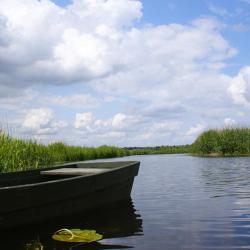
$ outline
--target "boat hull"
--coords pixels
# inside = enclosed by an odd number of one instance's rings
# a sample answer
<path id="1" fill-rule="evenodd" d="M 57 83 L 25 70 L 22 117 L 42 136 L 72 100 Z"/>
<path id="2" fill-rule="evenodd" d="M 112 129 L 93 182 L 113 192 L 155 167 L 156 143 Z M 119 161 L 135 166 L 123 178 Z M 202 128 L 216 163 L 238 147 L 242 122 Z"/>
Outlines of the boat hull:
<path id="1" fill-rule="evenodd" d="M 8 187 L 0 188 L 0 198 L 1 202 L 0 213 L 0 229 L 10 228 L 27 224 L 40 222 L 52 219 L 56 217 L 65 216 L 83 211 L 87 211 L 126 199 L 130 197 L 133 184 L 134 178 L 138 173 L 139 167 L 139 162 L 130 162 L 116 165 L 119 167 L 110 168 L 110 170 L 100 174 L 95 174 L 87 176 L 61 177 L 57 179 L 53 176 L 53 180 L 37 183 L 33 183 Z M 84 167 L 84 165 L 93 167 L 96 165 L 84 164 L 74 164 L 75 167 Z M 37 170 L 29 174 L 35 178 Z M 63 167 L 72 167 L 72 165 L 63 165 Z M 0 178 L 0 184 L 2 179 L 4 179 L 3 174 Z M 5 179 L 9 177 L 12 174 L 7 174 Z M 99 162 L 98 167 L 103 167 Z M 108 166 L 106 162 L 104 166 Z M 115 163 L 110 163 L 110 166 Z"/>

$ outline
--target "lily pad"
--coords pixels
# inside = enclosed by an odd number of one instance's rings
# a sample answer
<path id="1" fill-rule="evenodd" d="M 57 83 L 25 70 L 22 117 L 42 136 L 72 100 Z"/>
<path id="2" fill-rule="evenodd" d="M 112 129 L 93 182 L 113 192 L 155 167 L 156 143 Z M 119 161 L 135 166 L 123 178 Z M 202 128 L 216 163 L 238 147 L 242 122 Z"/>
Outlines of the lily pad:
<path id="1" fill-rule="evenodd" d="M 64 242 L 79 243 L 88 243 L 97 241 L 102 239 L 104 237 L 100 234 L 96 233 L 96 231 L 94 230 L 89 230 L 73 229 L 69 229 L 63 228 L 65 229 L 61 229 L 54 233 L 52 237 L 55 240 Z"/>

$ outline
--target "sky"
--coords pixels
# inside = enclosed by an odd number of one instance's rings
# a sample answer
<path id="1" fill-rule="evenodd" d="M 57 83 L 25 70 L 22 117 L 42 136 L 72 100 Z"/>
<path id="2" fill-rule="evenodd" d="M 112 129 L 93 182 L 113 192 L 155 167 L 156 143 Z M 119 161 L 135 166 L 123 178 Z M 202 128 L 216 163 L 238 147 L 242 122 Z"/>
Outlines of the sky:
<path id="1" fill-rule="evenodd" d="M 250 0 L 111 0 L 0 0 L 0 127 L 13 136 L 26 139 L 35 139 L 42 143 L 61 141 L 71 145 L 92 146 L 109 145 L 122 146 L 145 146 L 189 144 L 193 142 L 199 134 L 208 129 L 238 126 L 250 126 Z"/>

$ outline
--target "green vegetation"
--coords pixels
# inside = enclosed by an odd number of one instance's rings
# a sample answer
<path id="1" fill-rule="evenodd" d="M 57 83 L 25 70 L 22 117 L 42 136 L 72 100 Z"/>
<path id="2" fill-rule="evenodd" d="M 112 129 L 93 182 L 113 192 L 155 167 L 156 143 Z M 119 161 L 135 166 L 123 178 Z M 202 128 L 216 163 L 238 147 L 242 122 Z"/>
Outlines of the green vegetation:
<path id="1" fill-rule="evenodd" d="M 18 171 L 50 166 L 54 164 L 58 163 L 96 159 L 119 157 L 131 155 L 161 154 L 191 153 L 196 155 L 223 156 L 229 156 L 250 155 L 250 128 L 225 128 L 220 130 L 209 130 L 201 134 L 192 145 L 167 146 L 151 147 L 145 147 L 121 148 L 110 146 L 91 147 L 69 146 L 61 142 L 53 143 L 48 145 L 44 145 L 32 140 L 23 140 L 11 137 L 0 131 L 0 172 L 5 172 Z"/>
<path id="2" fill-rule="evenodd" d="M 239 156 L 250 155 L 250 128 L 225 128 L 223 129 L 213 130 L 209 130 L 201 134 L 192 145 L 192 153 L 200 155 L 223 156 Z"/>
<path id="3" fill-rule="evenodd" d="M 129 150 L 131 156 L 132 155 L 138 155 L 157 154 L 174 154 L 185 153 L 189 153 L 191 150 L 191 145 L 180 145 L 176 146 L 166 146 L 148 147 L 135 147 L 125 148 Z"/>
<path id="4" fill-rule="evenodd" d="M 55 143 L 47 145 L 40 144 L 33 140 L 24 140 L 18 139 L 11 137 L 0 131 L 0 172 L 5 172 L 18 171 L 38 168 L 43 167 L 47 167 L 57 163 L 67 162 L 74 161 L 81 161 L 93 159 L 107 158 L 124 156 L 129 154 L 129 151 L 125 149 L 109 146 L 103 146 L 95 148 L 88 147 L 70 146 L 66 145 L 63 143 Z"/>
<path id="5" fill-rule="evenodd" d="M 41 165 L 43 166 L 47 166 L 53 161 L 46 146 L 37 143 L 37 142 L 29 140 L 30 141 L 25 141 L 14 138 L 12 138 L 4 133 L 0 132 L 0 172 L 4 172 L 20 170 L 24 170 L 32 168 L 36 168 Z"/>
<path id="6" fill-rule="evenodd" d="M 80 161 L 95 159 L 99 159 L 126 156 L 131 155 L 154 154 L 184 153 L 189 153 L 190 145 L 178 146 L 143 147 L 127 148 L 120 148 L 106 145 L 95 148 L 91 147 L 69 146 L 61 142 L 59 142 L 47 145 L 40 144 L 33 140 L 23 140 L 11 137 L 0 131 L 0 172 L 7 172 L 27 170 L 50 166 L 54 164 L 67 162 Z"/>
<path id="7" fill-rule="evenodd" d="M 103 237 L 104 236 L 95 232 L 97 231 L 93 230 L 89 230 L 73 229 L 68 229 L 64 228 L 59 230 L 52 235 L 52 238 L 57 241 L 67 242 L 74 243 L 81 243 L 85 244 L 98 241 L 102 239 Z"/>

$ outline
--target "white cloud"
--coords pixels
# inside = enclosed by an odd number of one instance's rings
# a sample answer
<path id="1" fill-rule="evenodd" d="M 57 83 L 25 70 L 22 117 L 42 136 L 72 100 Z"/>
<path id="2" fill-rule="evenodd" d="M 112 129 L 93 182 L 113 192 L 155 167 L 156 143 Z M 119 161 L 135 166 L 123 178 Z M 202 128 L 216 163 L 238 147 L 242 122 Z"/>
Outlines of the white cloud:
<path id="1" fill-rule="evenodd" d="M 39 109 L 34 109 L 28 110 L 24 118 L 22 125 L 25 130 L 33 134 L 54 134 L 58 132 L 58 130 L 67 126 L 67 122 L 63 121 L 59 121 L 55 120 L 54 113 L 52 109 L 46 108 L 37 108 Z"/>
<path id="2" fill-rule="evenodd" d="M 105 41 L 103 41 L 90 34 L 79 34 L 79 31 L 75 29 L 69 29 L 64 31 L 63 38 L 63 42 L 55 47 L 54 55 L 55 59 L 62 70 L 70 73 L 73 72 L 83 71 L 88 76 L 101 76 L 106 73 L 112 70 L 112 65 L 108 64 L 106 59 L 108 46 L 106 45 Z"/>
<path id="3" fill-rule="evenodd" d="M 152 145 L 153 141 L 145 143 L 145 140 L 151 139 L 157 141 L 158 139 L 162 139 L 177 133 L 181 126 L 181 122 L 173 120 L 158 121 L 153 121 L 146 119 L 142 116 L 135 116 L 127 114 L 122 113 L 118 113 L 106 119 L 98 119 L 90 112 L 86 113 L 77 113 L 75 119 L 74 126 L 78 131 L 79 139 L 82 135 L 85 139 L 87 136 L 89 141 L 97 142 L 100 138 L 104 139 L 105 138 L 112 141 L 112 139 L 119 138 L 119 141 L 115 141 L 115 145 L 121 145 L 125 146 L 131 143 L 138 145 Z"/>
<path id="4" fill-rule="evenodd" d="M 229 88 L 228 87 L 228 91 L 234 102 L 236 104 L 245 106 L 250 107 L 250 67 L 246 67 L 242 69 L 241 70 L 237 76 L 232 79 L 232 82 Z"/>
<path id="5" fill-rule="evenodd" d="M 75 128 L 80 129 L 86 129 L 89 131 L 97 131 L 101 132 L 105 130 L 106 131 L 115 130 L 117 131 L 122 130 L 126 130 L 130 128 L 138 122 L 139 122 L 138 118 L 131 115 L 127 115 L 122 113 L 118 113 L 113 116 L 112 118 L 104 119 L 96 119 L 92 113 L 91 112 L 87 112 L 85 113 L 77 113 L 75 117 L 75 121 L 74 124 Z"/>
<path id="6" fill-rule="evenodd" d="M 25 117 L 25 119 L 22 126 L 33 129 L 37 129 L 47 127 L 52 120 L 53 118 L 53 112 L 51 109 L 45 108 L 42 108 L 38 109 L 33 109 L 28 112 Z"/>
<path id="7" fill-rule="evenodd" d="M 94 117 L 92 113 L 90 112 L 86 112 L 88 113 L 77 113 L 76 115 L 74 124 L 75 128 L 79 129 L 81 128 L 85 128 L 89 130 L 91 130 L 91 126 L 93 125 L 94 121 Z"/>
<path id="8" fill-rule="evenodd" d="M 134 126 L 139 121 L 137 117 L 131 115 L 127 115 L 122 113 L 119 113 L 113 116 L 111 123 L 112 127 L 116 129 L 122 129 Z"/>
<path id="9" fill-rule="evenodd" d="M 120 127 L 124 125 L 126 123 L 127 117 L 125 114 L 119 113 L 115 115 L 112 120 L 112 126 L 116 127 Z"/>
<path id="10" fill-rule="evenodd" d="M 134 20 L 140 18 L 142 14 L 141 11 L 142 5 L 140 1 L 134 0 L 118 0 L 120 1 L 114 0 L 74 0 L 72 5 L 68 6 L 68 9 L 75 14 L 80 18 L 86 21 L 89 27 L 92 28 L 98 27 L 101 25 L 105 24 L 110 27 L 119 28 L 130 25 Z"/>
<path id="11" fill-rule="evenodd" d="M 18 86 L 28 84 L 46 83 L 55 84 L 65 84 L 82 81 L 88 81 L 98 78 L 102 78 L 115 72 L 129 72 L 134 74 L 133 69 L 150 72 L 159 71 L 167 67 L 168 76 L 177 71 L 185 71 L 194 69 L 199 65 L 194 63 L 198 61 L 203 68 L 209 69 L 219 64 L 223 59 L 232 56 L 235 52 L 223 38 L 218 31 L 219 23 L 212 19 L 199 19 L 188 25 L 181 25 L 175 24 L 137 28 L 133 27 L 132 23 L 140 18 L 142 14 L 142 5 L 140 1 L 132 0 L 97 0 L 76 0 L 70 5 L 65 8 L 60 7 L 49 1 L 43 1 L 27 0 L 23 1 L 13 0 L 3 0 L 0 9 L 0 22 L 1 32 L 8 33 L 8 46 L 0 46 L 0 62 L 4 62 L 4 66 L 1 71 L 5 80 L 0 83 Z M 29 16 L 29 20 L 26 20 L 25 16 Z M 208 63 L 203 63 L 205 58 Z"/>
<path id="12" fill-rule="evenodd" d="M 133 22 L 141 17 L 141 2 L 134 0 L 104 0 L 94 1 L 82 0 L 80 1 L 76 0 L 70 5 L 65 8 L 60 7 L 49 1 L 23 0 L 25 1 L 13 0 L 2 0 L 0 7 L 0 34 L 1 38 L 0 45 L 0 63 L 4 61 L 4 67 L 0 68 L 4 78 L 8 76 L 11 71 L 11 79 L 5 81 L 1 81 L 1 84 L 9 84 L 17 86 L 27 84 L 45 83 L 60 84 L 92 79 L 103 75 L 109 73 L 115 69 L 119 63 L 119 51 L 116 51 L 117 47 L 120 42 L 120 36 L 123 36 L 122 32 L 128 28 Z M 7 42 L 9 46 L 4 46 Z"/>
<path id="13" fill-rule="evenodd" d="M 183 103 L 189 100 L 201 97 L 203 101 L 208 100 L 212 96 L 206 97 L 206 93 L 211 89 L 216 87 L 219 94 L 225 95 L 226 76 L 220 75 L 219 72 L 226 65 L 224 61 L 235 54 L 236 50 L 230 47 L 229 43 L 222 37 L 219 31 L 220 27 L 219 23 L 212 19 L 199 19 L 188 25 L 180 25 L 174 24 L 155 27 L 146 27 L 142 29 L 133 29 L 126 33 L 122 45 L 119 52 L 123 62 L 126 66 L 126 70 L 121 70 L 107 76 L 107 77 L 94 81 L 95 86 L 98 90 L 109 94 L 121 96 L 128 96 L 138 99 L 171 104 L 177 100 Z M 188 89 L 189 94 L 186 93 Z"/>

